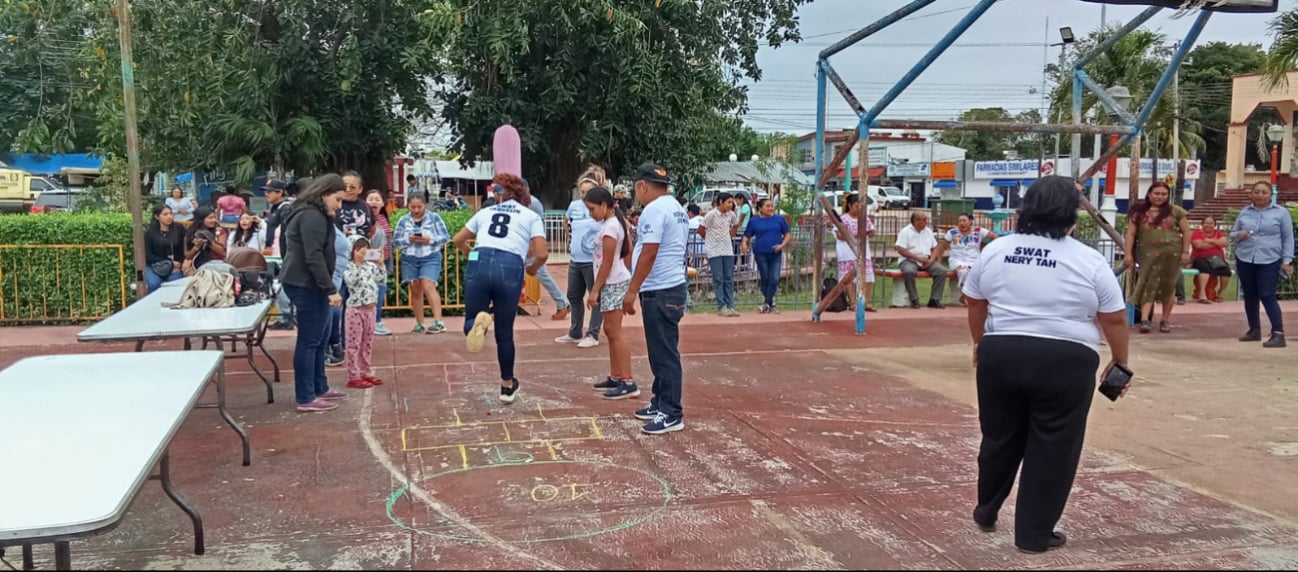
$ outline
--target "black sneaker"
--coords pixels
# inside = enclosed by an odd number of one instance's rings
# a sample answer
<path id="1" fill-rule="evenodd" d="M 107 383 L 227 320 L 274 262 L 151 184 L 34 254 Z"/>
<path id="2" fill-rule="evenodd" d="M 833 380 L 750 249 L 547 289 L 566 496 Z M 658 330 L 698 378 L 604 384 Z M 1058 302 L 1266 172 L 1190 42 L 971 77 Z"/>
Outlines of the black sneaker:
<path id="1" fill-rule="evenodd" d="M 1261 341 L 1261 335 L 1259 330 L 1251 329 L 1242 336 L 1237 339 L 1241 342 L 1252 342 Z"/>
<path id="2" fill-rule="evenodd" d="M 606 392 L 610 390 L 618 388 L 621 384 L 621 381 L 615 379 L 610 376 L 604 380 L 592 385 L 592 389 L 598 392 Z"/>
<path id="3" fill-rule="evenodd" d="M 331 354 L 327 356 L 325 363 L 326 367 L 342 367 L 345 363 L 345 357 L 344 357 Z"/>
<path id="4" fill-rule="evenodd" d="M 658 413 L 654 419 L 642 427 L 642 432 L 651 435 L 658 435 L 684 430 L 683 418 L 679 417 L 669 417 L 662 413 Z"/>
<path id="5" fill-rule="evenodd" d="M 499 398 L 502 403 L 508 404 L 514 401 L 520 388 L 520 383 L 515 377 L 512 381 L 512 386 L 509 388 L 501 387 L 500 392 L 500 396 Z"/>
<path id="6" fill-rule="evenodd" d="M 914 309 L 918 309 L 922 307 L 918 301 L 911 301 L 910 304 L 910 308 Z"/>
<path id="7" fill-rule="evenodd" d="M 944 309 L 945 305 L 941 302 L 937 300 L 930 300 L 927 305 L 928 308 L 937 309 Z"/>
<path id="8" fill-rule="evenodd" d="M 1028 554 L 1039 554 L 1064 546 L 1068 540 L 1062 532 L 1057 531 L 1052 533 L 1051 537 L 1046 548 L 1040 549 L 1029 549 L 1021 547 L 1017 547 L 1020 552 Z"/>
<path id="9" fill-rule="evenodd" d="M 1269 340 L 1263 343 L 1263 348 L 1285 348 L 1287 344 L 1283 333 L 1279 333 L 1273 332 L 1270 337 Z"/>
<path id="10" fill-rule="evenodd" d="M 272 330 L 281 331 L 290 331 L 295 329 L 294 323 L 290 320 L 285 320 L 281 321 L 276 321 L 269 325 L 268 329 Z"/>
<path id="11" fill-rule="evenodd" d="M 617 387 L 603 394 L 603 398 L 611 400 L 619 400 L 637 397 L 640 395 L 640 391 L 635 383 L 631 382 L 619 382 Z"/>

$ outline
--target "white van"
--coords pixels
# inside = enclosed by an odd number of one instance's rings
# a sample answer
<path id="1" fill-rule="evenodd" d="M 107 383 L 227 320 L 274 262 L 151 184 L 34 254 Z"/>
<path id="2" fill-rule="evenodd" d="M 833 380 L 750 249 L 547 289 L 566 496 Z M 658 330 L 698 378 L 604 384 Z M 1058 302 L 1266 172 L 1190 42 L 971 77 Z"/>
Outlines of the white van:
<path id="1" fill-rule="evenodd" d="M 868 188 L 868 195 L 874 199 L 880 208 L 899 209 L 909 209 L 911 205 L 911 197 L 899 188 L 890 186 L 882 186 L 870 185 Z"/>

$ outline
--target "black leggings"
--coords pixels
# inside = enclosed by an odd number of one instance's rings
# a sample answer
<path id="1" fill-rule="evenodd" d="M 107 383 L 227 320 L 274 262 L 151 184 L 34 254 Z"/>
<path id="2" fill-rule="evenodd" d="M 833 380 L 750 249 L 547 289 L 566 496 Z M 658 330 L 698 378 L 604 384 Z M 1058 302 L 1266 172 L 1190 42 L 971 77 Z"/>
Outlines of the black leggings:
<path id="1" fill-rule="evenodd" d="M 992 524 L 1009 494 L 1022 463 L 1022 475 L 1016 504 L 1015 545 L 1030 550 L 1045 550 L 1069 497 L 1082 451 L 1087 418 L 1097 382 L 1098 353 L 1079 343 L 1034 337 L 993 335 L 984 337 L 978 349 L 977 388 L 982 441 L 978 459 L 978 504 L 973 516 L 982 524 Z"/>

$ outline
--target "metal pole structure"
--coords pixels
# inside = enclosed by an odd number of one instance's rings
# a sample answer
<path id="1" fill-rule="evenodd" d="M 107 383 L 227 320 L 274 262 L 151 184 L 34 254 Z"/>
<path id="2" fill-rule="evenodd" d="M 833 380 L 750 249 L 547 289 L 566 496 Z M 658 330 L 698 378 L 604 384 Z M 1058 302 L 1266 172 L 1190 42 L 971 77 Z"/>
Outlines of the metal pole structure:
<path id="1" fill-rule="evenodd" d="M 144 280 L 144 273 L 146 269 L 143 228 L 143 219 L 141 209 L 141 171 L 138 147 L 138 135 L 132 49 L 131 15 L 128 0 L 117 0 L 116 9 L 119 26 L 119 38 L 121 50 L 121 70 L 123 85 L 123 94 L 126 150 L 128 162 L 129 189 L 127 203 L 132 219 L 133 263 L 137 297 L 142 298 L 147 295 L 147 286 Z"/>
<path id="2" fill-rule="evenodd" d="M 826 48 L 819 53 L 819 59 L 825 60 L 856 43 L 892 25 L 913 13 L 935 2 L 937 0 L 914 0 L 909 4 L 897 10 Z"/>
<path id="3" fill-rule="evenodd" d="M 1174 171 L 1177 175 L 1175 191 L 1172 196 L 1176 206 L 1183 206 L 1184 183 L 1182 179 L 1183 171 L 1181 167 L 1180 115 L 1180 108 L 1181 104 L 1179 86 L 1179 68 L 1174 73 L 1173 87 L 1174 109 L 1173 142 L 1173 149 Z M 1180 48 L 1178 42 L 1175 48 Z"/>
<path id="4" fill-rule="evenodd" d="M 815 179 L 812 190 L 813 197 L 820 198 L 824 182 L 824 145 L 826 114 L 827 64 L 822 58 L 817 66 L 817 102 L 815 156 Z M 819 199 L 813 202 L 813 228 L 812 232 L 813 242 L 813 270 L 812 281 L 813 289 L 822 282 L 822 269 L 824 257 L 824 245 L 823 224 L 820 224 L 823 211 Z M 813 308 L 813 318 L 818 318 L 818 308 Z"/>
<path id="5" fill-rule="evenodd" d="M 865 297 L 866 277 L 864 270 L 867 267 L 865 257 L 868 252 L 867 218 L 868 214 L 868 198 L 862 196 L 861 212 L 857 222 L 858 226 L 856 239 L 857 245 L 857 271 L 855 275 L 856 297 L 856 311 L 855 330 L 857 334 L 866 334 L 866 323 L 865 310 L 867 301 Z M 861 133 L 861 145 L 868 150 L 870 138 L 870 131 L 863 118 L 858 128 Z M 868 173 L 869 161 L 867 152 L 861 162 L 860 168 L 863 173 Z M 823 228 L 823 224 L 818 226 Z M 868 186 L 862 188 L 868 189 Z"/>

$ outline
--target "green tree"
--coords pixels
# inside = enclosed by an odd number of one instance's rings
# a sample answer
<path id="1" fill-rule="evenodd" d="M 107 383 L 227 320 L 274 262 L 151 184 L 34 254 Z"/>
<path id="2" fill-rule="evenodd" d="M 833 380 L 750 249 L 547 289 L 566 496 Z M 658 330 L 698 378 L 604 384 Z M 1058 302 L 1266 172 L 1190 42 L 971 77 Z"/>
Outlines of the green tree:
<path id="1" fill-rule="evenodd" d="M 936 138 L 938 142 L 962 148 L 967 151 L 967 159 L 978 161 L 1001 160 L 1005 158 L 1007 151 L 1013 151 L 1023 158 L 1037 157 L 1042 153 L 1044 140 L 1038 135 L 1018 133 L 1008 133 L 981 131 L 947 131 L 939 134 Z M 968 109 L 959 116 L 960 121 L 984 121 L 1004 123 L 1018 122 L 1023 123 L 1041 123 L 1040 112 L 1031 110 L 1015 115 L 1000 107 Z"/>
<path id="2" fill-rule="evenodd" d="M 403 148 L 413 120 L 432 115 L 427 78 L 438 71 L 440 39 L 429 35 L 419 13 L 400 0 L 133 0 L 134 76 L 137 88 L 141 158 L 145 170 L 215 169 L 242 183 L 262 169 L 307 173 L 323 169 L 381 169 L 385 161 Z M 0 89 L 0 143 L 16 150 L 92 150 L 124 156 L 122 92 L 116 17 L 106 4 L 71 0 L 26 0 L 0 4 L 0 29 L 13 31 L 0 42 L 0 77 L 29 79 L 45 64 L 62 63 L 58 73 L 17 96 Z M 33 53 L 59 58 L 47 63 Z"/>
<path id="3" fill-rule="evenodd" d="M 453 133 L 452 149 L 466 161 L 490 158 L 493 132 L 502 123 L 514 124 L 522 139 L 525 173 L 547 202 L 568 191 L 585 163 L 601 163 L 612 174 L 626 174 L 639 163 L 650 159 L 670 169 L 685 189 L 696 183 L 704 165 L 723 157 L 713 139 L 714 130 L 742 111 L 747 97 L 738 80 L 744 77 L 761 79 L 756 57 L 760 43 L 775 46 L 798 39 L 796 9 L 807 0 L 616 0 L 549 2 L 523 0 L 441 0 L 426 12 L 431 35 L 447 41 L 443 112 Z"/>
<path id="4" fill-rule="evenodd" d="M 1258 44 L 1233 44 L 1222 42 L 1212 42 L 1197 46 L 1189 53 L 1182 67 L 1180 76 L 1181 84 L 1183 127 L 1186 121 L 1197 123 L 1203 127 L 1201 132 L 1204 145 L 1199 155 L 1205 169 L 1220 170 L 1226 167 L 1227 130 L 1230 122 L 1230 93 L 1233 75 L 1260 72 L 1265 64 L 1266 54 Z"/>

